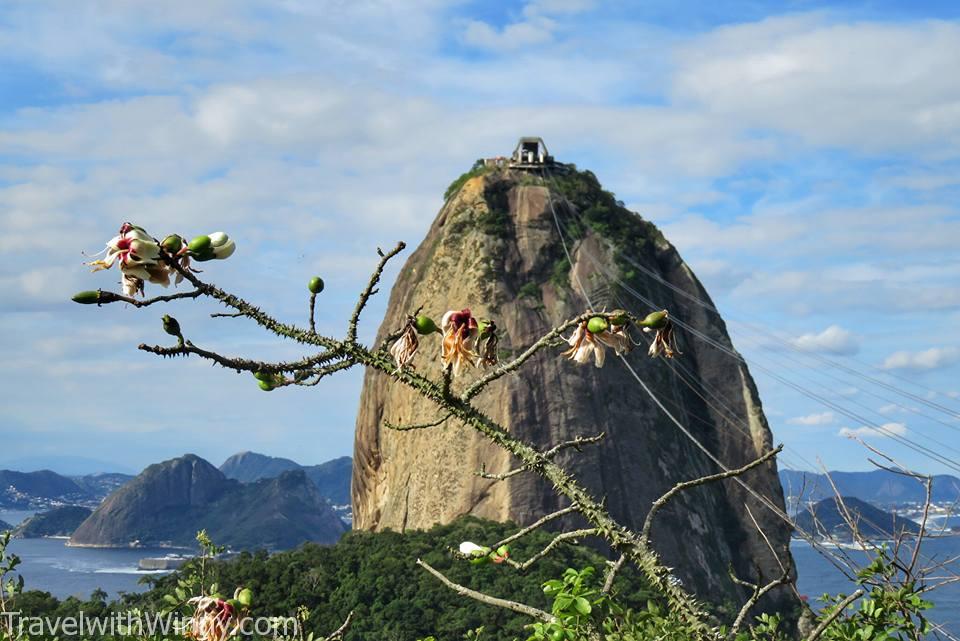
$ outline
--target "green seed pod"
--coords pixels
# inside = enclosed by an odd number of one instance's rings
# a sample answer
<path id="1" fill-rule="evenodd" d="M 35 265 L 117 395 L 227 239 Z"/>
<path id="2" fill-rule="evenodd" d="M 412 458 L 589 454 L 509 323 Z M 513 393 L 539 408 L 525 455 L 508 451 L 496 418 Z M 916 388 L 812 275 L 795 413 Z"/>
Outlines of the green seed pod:
<path id="1" fill-rule="evenodd" d="M 653 312 L 649 314 L 641 321 L 638 324 L 643 327 L 657 330 L 665 327 L 668 321 L 668 313 L 665 309 L 661 311 Z"/>
<path id="2" fill-rule="evenodd" d="M 274 387 L 273 383 L 269 381 L 259 380 L 258 385 L 260 389 L 267 392 L 272 391 Z"/>
<path id="3" fill-rule="evenodd" d="M 496 549 L 496 555 L 504 558 L 508 557 L 510 553 L 510 549 L 509 545 L 503 545 Z"/>
<path id="4" fill-rule="evenodd" d="M 414 325 L 417 332 L 422 335 L 426 335 L 440 331 L 433 319 L 425 315 L 418 315 L 414 321 Z"/>
<path id="5" fill-rule="evenodd" d="M 174 234 L 168 236 L 161 241 L 161 246 L 167 251 L 172 254 L 176 254 L 183 248 L 183 242 L 180 236 Z"/>
<path id="6" fill-rule="evenodd" d="M 319 276 L 315 276 L 309 280 L 308 284 L 308 288 L 310 292 L 314 294 L 318 294 L 322 292 L 324 288 L 324 282 Z"/>
<path id="7" fill-rule="evenodd" d="M 257 380 L 265 382 L 272 383 L 274 376 L 272 373 L 261 371 L 257 371 L 252 374 Z"/>
<path id="8" fill-rule="evenodd" d="M 207 253 L 212 254 L 213 245 L 210 236 L 206 235 L 201 235 L 192 239 L 188 244 L 188 248 L 192 253 L 197 255 L 198 257 Z"/>
<path id="9" fill-rule="evenodd" d="M 100 290 L 89 290 L 79 292 L 72 297 L 72 300 L 77 303 L 84 304 L 95 304 L 100 302 Z"/>
<path id="10" fill-rule="evenodd" d="M 587 326 L 588 331 L 594 334 L 601 333 L 609 328 L 609 324 L 605 318 L 597 316 L 589 319 Z"/>

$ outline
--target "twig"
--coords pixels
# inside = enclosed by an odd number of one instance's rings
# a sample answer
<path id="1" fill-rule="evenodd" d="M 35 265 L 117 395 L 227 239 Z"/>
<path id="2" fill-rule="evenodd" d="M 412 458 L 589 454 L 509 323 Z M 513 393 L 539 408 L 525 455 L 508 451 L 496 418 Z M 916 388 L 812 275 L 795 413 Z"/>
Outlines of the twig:
<path id="1" fill-rule="evenodd" d="M 468 401 L 474 397 L 488 385 L 499 378 L 516 370 L 540 350 L 550 345 L 553 339 L 561 336 L 564 331 L 598 314 L 587 312 L 569 320 L 548 332 L 513 360 L 498 367 L 469 386 L 461 395 L 461 400 Z"/>
<path id="2" fill-rule="evenodd" d="M 544 456 L 551 460 L 556 454 L 565 449 L 572 448 L 576 449 L 578 452 L 582 451 L 582 446 L 588 444 L 593 444 L 599 442 L 605 438 L 605 433 L 603 432 L 591 437 L 584 437 L 578 436 L 571 440 L 563 442 L 544 452 Z"/>
<path id="3" fill-rule="evenodd" d="M 734 639 L 742 626 L 749 613 L 761 598 L 776 587 L 790 582 L 790 574 L 787 570 L 777 579 L 768 583 L 760 588 L 757 584 L 751 583 L 738 578 L 731 571 L 731 578 L 737 583 L 744 586 L 749 587 L 753 590 L 751 597 L 747 600 L 741 608 L 728 633 L 728 639 Z"/>
<path id="4" fill-rule="evenodd" d="M 270 363 L 241 358 L 227 357 L 217 353 L 197 347 L 191 341 L 185 341 L 184 344 L 173 347 L 166 347 L 155 345 L 139 344 L 138 349 L 146 352 L 165 357 L 184 356 L 192 354 L 208 360 L 211 360 L 224 367 L 239 372 L 243 371 L 275 373 L 305 371 L 325 364 L 340 358 L 345 358 L 343 354 L 335 350 L 328 350 L 316 356 L 304 358 L 299 361 L 275 363 Z"/>
<path id="5" fill-rule="evenodd" d="M 236 318 L 243 317 L 246 315 L 240 312 L 234 313 L 211 313 L 210 316 L 212 318 Z"/>
<path id="6" fill-rule="evenodd" d="M 555 618 L 549 613 L 534 607 L 521 603 L 487 595 L 453 582 L 444 575 L 419 558 L 416 563 L 442 582 L 447 587 L 461 595 L 486 604 L 520 613 L 548 623 L 554 622 Z"/>
<path id="7" fill-rule="evenodd" d="M 553 539 L 540 551 L 522 563 L 512 562 L 509 564 L 521 572 L 525 571 L 536 562 L 548 554 L 561 543 L 590 536 L 598 535 L 599 531 L 595 528 L 582 529 L 560 533 Z"/>
<path id="8" fill-rule="evenodd" d="M 865 592 L 861 587 L 854 592 L 839 603 L 834 610 L 825 618 L 821 622 L 806 639 L 805 641 L 816 641 L 826 630 L 840 615 L 848 606 L 859 598 L 864 595 Z"/>
<path id="9" fill-rule="evenodd" d="M 360 316 L 371 296 L 377 292 L 376 286 L 379 282 L 387 262 L 392 258 L 405 249 L 406 245 L 402 240 L 392 250 L 385 254 L 378 248 L 378 253 L 381 258 L 367 285 L 361 294 L 354 311 L 349 321 L 346 341 L 352 343 L 356 343 L 357 333 L 357 328 Z"/>
<path id="10" fill-rule="evenodd" d="M 592 437 L 576 437 L 575 439 L 561 443 L 544 452 L 543 456 L 548 459 L 552 459 L 556 454 L 565 449 L 572 448 L 582 452 L 581 446 L 587 444 L 593 444 L 605 438 L 605 432 Z M 505 480 L 530 469 L 525 466 L 512 469 L 504 473 L 496 474 L 486 472 L 485 465 L 481 464 L 481 470 L 476 474 L 481 478 L 500 481 Z"/>
<path id="11" fill-rule="evenodd" d="M 326 637 L 324 641 L 334 641 L 338 639 L 341 639 L 350 626 L 355 612 L 350 611 L 342 625 L 336 630 Z"/>
<path id="12" fill-rule="evenodd" d="M 315 320 L 315 303 L 317 294 L 312 292 L 311 292 L 309 300 L 309 327 L 311 333 L 316 333 Z"/>
<path id="13" fill-rule="evenodd" d="M 783 448 L 782 444 L 774 449 L 769 451 L 757 459 L 739 468 L 716 474 L 678 483 L 653 503 L 646 517 L 641 534 L 642 539 L 648 540 L 653 523 L 653 519 L 657 512 L 679 493 L 689 488 L 740 475 L 764 463 L 779 454 Z"/>
<path id="14" fill-rule="evenodd" d="M 158 296 L 147 299 L 139 299 L 123 295 L 110 291 L 98 290 L 99 297 L 98 298 L 97 305 L 109 304 L 115 302 L 125 302 L 139 308 L 146 307 L 157 303 L 166 302 L 183 299 L 194 299 L 200 297 L 203 292 L 198 290 Z"/>
<path id="15" fill-rule="evenodd" d="M 605 577 L 604 584 L 600 592 L 605 595 L 611 592 L 616 576 L 625 563 L 626 559 L 626 555 L 621 555 L 616 562 L 611 563 Z"/>
<path id="16" fill-rule="evenodd" d="M 384 421 L 384 426 L 389 429 L 397 431 L 406 431 L 433 428 L 441 425 L 449 419 L 451 415 L 448 412 L 447 414 L 438 419 L 437 420 L 425 423 L 404 425 L 398 424 L 393 424 L 387 421 Z"/>
<path id="17" fill-rule="evenodd" d="M 503 545 L 509 544 L 519 539 L 549 522 L 561 517 L 578 511 L 577 506 L 573 505 L 568 507 L 544 516 L 533 523 L 523 528 L 516 533 L 498 542 L 491 547 L 496 549 Z"/>

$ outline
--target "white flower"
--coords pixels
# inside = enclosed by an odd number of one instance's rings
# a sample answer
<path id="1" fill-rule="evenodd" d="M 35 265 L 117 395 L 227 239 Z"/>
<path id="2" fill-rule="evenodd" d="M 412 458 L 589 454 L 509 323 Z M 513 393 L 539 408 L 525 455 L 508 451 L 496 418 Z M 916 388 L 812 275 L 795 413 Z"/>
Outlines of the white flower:
<path id="1" fill-rule="evenodd" d="M 234 252 L 236 248 L 235 242 L 224 232 L 215 232 L 209 235 L 211 241 L 211 246 L 213 250 L 214 257 L 218 259 L 225 259 L 231 256 Z"/>
<path id="2" fill-rule="evenodd" d="M 460 544 L 459 549 L 460 554 L 466 557 L 473 557 L 484 556 L 490 552 L 490 548 L 488 548 L 481 546 L 469 541 L 465 541 Z"/>
<path id="3" fill-rule="evenodd" d="M 129 223 L 124 223 L 121 227 L 118 235 L 107 242 L 105 258 L 88 263 L 97 271 L 108 269 L 116 262 L 124 273 L 146 280 L 151 280 L 151 274 L 146 268 L 151 265 L 157 264 L 157 259 L 160 253 L 160 247 L 144 230 Z"/>

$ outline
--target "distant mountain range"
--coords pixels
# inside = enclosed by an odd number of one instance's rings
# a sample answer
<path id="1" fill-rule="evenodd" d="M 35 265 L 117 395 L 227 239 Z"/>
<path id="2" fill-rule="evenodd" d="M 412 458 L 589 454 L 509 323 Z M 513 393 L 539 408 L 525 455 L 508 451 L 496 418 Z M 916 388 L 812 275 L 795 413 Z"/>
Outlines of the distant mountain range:
<path id="1" fill-rule="evenodd" d="M 341 457 L 318 465 L 304 466 L 286 458 L 274 457 L 252 452 L 242 452 L 229 457 L 219 468 L 227 477 L 245 483 L 271 478 L 275 478 L 288 471 L 302 470 L 318 488 L 321 494 L 330 500 L 335 505 L 347 505 L 351 503 L 350 488 L 352 472 L 352 457 Z"/>
<path id="2" fill-rule="evenodd" d="M 0 520 L 0 533 L 13 530 L 14 526 L 4 521 Z"/>
<path id="3" fill-rule="evenodd" d="M 302 469 L 285 471 L 275 478 L 264 479 L 245 484 L 228 478 L 214 466 L 197 456 L 189 454 L 179 458 L 152 465 L 105 500 L 76 530 L 70 540 L 71 546 L 118 547 L 134 544 L 195 546 L 194 538 L 198 530 L 205 529 L 216 542 L 236 548 L 287 549 L 308 541 L 335 543 L 347 528 Z"/>
<path id="4" fill-rule="evenodd" d="M 849 540 L 853 539 L 851 527 L 844 516 L 844 511 L 849 514 L 854 523 L 859 534 L 868 540 L 889 539 L 903 532 L 914 534 L 918 533 L 920 529 L 919 525 L 913 521 L 885 511 L 857 498 L 846 496 L 842 498 L 842 503 L 834 495 L 816 503 L 796 516 L 796 524 L 802 530 L 815 535 L 828 537 L 839 540 Z"/>
<path id="5" fill-rule="evenodd" d="M 916 479 L 884 470 L 865 472 L 830 472 L 830 477 L 842 496 L 849 496 L 881 506 L 890 506 L 924 502 L 925 494 L 924 485 Z M 834 491 L 828 478 L 823 474 L 782 469 L 779 473 L 785 495 L 794 503 L 807 503 L 833 497 Z M 935 503 L 953 503 L 960 500 L 960 479 L 947 475 L 935 475 L 933 479 L 932 498 Z"/>

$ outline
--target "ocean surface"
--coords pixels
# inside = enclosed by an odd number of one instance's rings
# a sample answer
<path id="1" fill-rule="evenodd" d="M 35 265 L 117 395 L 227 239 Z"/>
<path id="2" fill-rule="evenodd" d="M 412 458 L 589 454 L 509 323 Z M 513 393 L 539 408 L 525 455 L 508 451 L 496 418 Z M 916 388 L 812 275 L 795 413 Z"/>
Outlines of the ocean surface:
<path id="1" fill-rule="evenodd" d="M 24 577 L 27 588 L 47 591 L 59 598 L 75 595 L 86 598 L 94 589 L 101 588 L 113 597 L 125 592 L 137 592 L 146 589 L 139 582 L 142 577 L 164 573 L 139 571 L 136 566 L 140 558 L 165 555 L 171 551 L 164 549 L 104 549 L 68 548 L 63 539 L 12 540 L 9 550 L 22 558 L 20 572 Z M 849 593 L 856 589 L 829 561 L 805 542 L 795 540 L 791 546 L 798 570 L 798 588 L 816 610 L 821 606 L 819 598 L 823 593 Z M 960 581 L 943 587 L 927 595 L 936 605 L 929 615 L 932 622 L 945 625 L 945 629 L 956 635 L 960 634 Z M 950 559 L 960 555 L 960 536 L 926 539 L 922 553 L 923 561 Z M 32 513 L 0 511 L 0 519 L 15 524 Z M 939 572 L 938 576 L 960 575 L 960 563 L 956 563 Z M 859 563 L 865 561 L 867 554 L 854 550 L 843 550 Z"/>
<path id="2" fill-rule="evenodd" d="M 810 606 L 817 610 L 823 605 L 819 598 L 824 594 L 852 593 L 857 588 L 819 552 L 803 541 L 792 541 L 791 548 L 798 569 L 798 591 L 808 597 Z M 925 598 L 934 603 L 934 608 L 927 612 L 932 623 L 944 625 L 944 630 L 954 635 L 960 634 L 960 582 L 949 584 L 928 593 Z M 928 567 L 960 555 L 960 536 L 925 539 L 917 565 Z M 954 562 L 937 572 L 935 576 L 944 578 L 960 576 L 960 562 Z M 866 563 L 868 555 L 862 551 L 852 550 L 842 550 L 860 566 Z"/>

